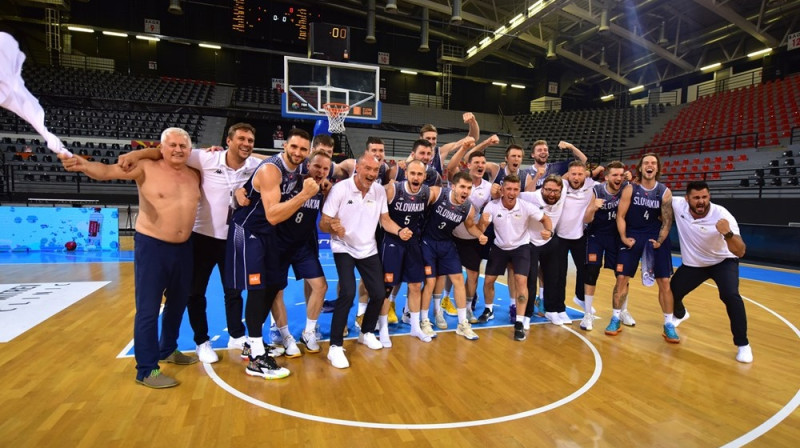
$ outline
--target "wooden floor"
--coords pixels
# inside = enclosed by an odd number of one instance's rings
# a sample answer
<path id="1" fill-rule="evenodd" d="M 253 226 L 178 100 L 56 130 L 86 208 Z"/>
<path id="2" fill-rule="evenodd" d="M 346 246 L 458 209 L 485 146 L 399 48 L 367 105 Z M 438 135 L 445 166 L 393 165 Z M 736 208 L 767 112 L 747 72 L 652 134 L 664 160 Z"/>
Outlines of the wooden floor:
<path id="1" fill-rule="evenodd" d="M 0 283 L 108 280 L 112 283 L 0 347 L 0 447 L 98 446 L 304 446 L 327 447 L 461 446 L 504 447 L 557 446 L 718 446 L 728 444 L 773 447 L 799 446 L 800 412 L 795 409 L 800 398 L 800 334 L 791 326 L 800 323 L 799 289 L 743 279 L 740 292 L 755 302 L 746 301 L 755 362 L 751 365 L 737 364 L 724 309 L 713 286 L 702 285 L 687 301 L 692 317 L 678 329 L 683 341 L 678 345 L 665 344 L 660 333 L 661 318 L 654 290 L 632 283 L 630 308 L 639 323 L 613 338 L 602 334 L 609 317 L 610 276 L 601 274 L 597 307 L 602 318 L 592 332 L 581 332 L 576 321 L 568 330 L 550 325 L 534 325 L 526 342 L 514 342 L 511 327 L 479 330 L 480 340 L 472 343 L 448 331 L 428 345 L 407 337 L 396 337 L 392 349 L 373 352 L 348 340 L 345 344 L 352 368 L 338 371 L 329 365 L 323 353 L 278 361 L 293 371 L 286 380 L 268 381 L 246 376 L 237 352 L 224 350 L 219 364 L 185 366 L 162 365 L 162 369 L 183 382 L 177 389 L 151 390 L 135 383 L 134 359 L 116 357 L 132 338 L 133 304 L 132 263 L 108 264 L 4 265 Z"/>

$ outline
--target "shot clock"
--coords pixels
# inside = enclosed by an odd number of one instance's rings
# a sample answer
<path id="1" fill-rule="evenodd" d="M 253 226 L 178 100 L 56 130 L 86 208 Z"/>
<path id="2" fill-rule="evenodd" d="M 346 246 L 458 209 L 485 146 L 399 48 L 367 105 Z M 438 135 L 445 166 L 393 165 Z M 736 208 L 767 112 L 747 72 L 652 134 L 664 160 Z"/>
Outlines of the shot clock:
<path id="1" fill-rule="evenodd" d="M 347 26 L 336 25 L 320 22 L 312 22 L 310 25 L 310 36 L 308 50 L 308 58 L 317 59 L 348 62 L 350 55 L 350 28 Z"/>

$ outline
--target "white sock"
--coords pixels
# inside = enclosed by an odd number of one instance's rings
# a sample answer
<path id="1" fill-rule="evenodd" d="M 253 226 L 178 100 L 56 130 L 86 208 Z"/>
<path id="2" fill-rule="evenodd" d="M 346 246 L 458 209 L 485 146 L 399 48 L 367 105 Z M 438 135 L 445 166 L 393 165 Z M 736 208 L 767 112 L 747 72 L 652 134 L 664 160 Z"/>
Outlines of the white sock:
<path id="1" fill-rule="evenodd" d="M 307 319 L 306 321 L 305 332 L 314 332 L 316 328 L 317 322 L 317 320 L 315 320 Z"/>
<path id="2" fill-rule="evenodd" d="M 389 337 L 388 316 L 389 315 L 382 315 L 380 316 L 379 317 L 379 324 L 380 328 L 379 331 L 379 335 L 381 339 L 387 338 Z"/>
<path id="3" fill-rule="evenodd" d="M 251 358 L 255 358 L 262 355 L 266 353 L 262 338 L 261 337 L 255 338 L 250 337 L 249 342 L 251 349 Z"/>
<path id="4" fill-rule="evenodd" d="M 279 328 L 281 335 L 284 339 L 291 335 L 288 328 L 288 325 L 286 325 Z"/>
<path id="5" fill-rule="evenodd" d="M 672 323 L 673 319 L 673 313 L 664 313 L 665 324 L 668 323 Z"/>
<path id="6" fill-rule="evenodd" d="M 433 294 L 433 297 L 432 295 L 434 306 L 435 314 L 439 314 L 442 312 L 441 307 L 442 294 Z"/>
<path id="7" fill-rule="evenodd" d="M 467 321 L 466 316 L 466 308 L 457 308 L 457 312 L 458 320 L 459 324 L 460 324 Z"/>
<path id="8" fill-rule="evenodd" d="M 620 315 L 622 310 L 620 309 L 613 309 L 612 312 L 613 317 L 617 318 L 618 320 L 620 317 Z"/>
<path id="9" fill-rule="evenodd" d="M 421 331 L 420 324 L 420 313 L 418 312 L 410 312 L 410 323 L 412 332 L 417 331 L 415 332 L 419 332 Z"/>
<path id="10" fill-rule="evenodd" d="M 529 326 L 530 324 L 530 317 L 524 316 L 523 319 L 523 323 L 525 326 Z"/>
<path id="11" fill-rule="evenodd" d="M 593 304 L 593 295 L 585 295 L 585 299 L 584 304 L 585 313 L 591 313 L 592 308 Z"/>
<path id="12" fill-rule="evenodd" d="M 364 314 L 367 308 L 367 303 L 363 303 L 359 302 L 358 306 L 357 315 L 360 316 Z"/>
<path id="13" fill-rule="evenodd" d="M 426 309 L 422 308 L 420 314 L 420 319 L 422 320 L 429 319 L 429 309 Z"/>
<path id="14" fill-rule="evenodd" d="M 543 293 L 544 289 L 545 288 L 541 287 L 539 289 L 539 298 L 543 299 L 544 295 Z"/>
<path id="15" fill-rule="evenodd" d="M 523 315 L 517 314 L 516 317 L 516 322 L 524 322 L 525 317 Z"/>
<path id="16" fill-rule="evenodd" d="M 486 304 L 485 307 L 491 311 L 493 311 L 493 303 L 491 304 Z"/>

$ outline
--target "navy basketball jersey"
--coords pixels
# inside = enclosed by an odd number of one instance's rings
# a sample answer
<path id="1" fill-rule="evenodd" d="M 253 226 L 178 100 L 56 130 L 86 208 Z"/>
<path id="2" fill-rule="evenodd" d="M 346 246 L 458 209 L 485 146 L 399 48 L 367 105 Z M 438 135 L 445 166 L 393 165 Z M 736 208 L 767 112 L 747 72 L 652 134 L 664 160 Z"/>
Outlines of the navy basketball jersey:
<path id="1" fill-rule="evenodd" d="M 424 184 L 428 186 L 435 186 L 441 183 L 441 176 L 431 164 L 426 167 L 426 178 L 425 176 Z M 405 170 L 398 165 L 395 175 L 395 181 L 401 182 L 406 181 Z"/>
<path id="2" fill-rule="evenodd" d="M 442 188 L 438 198 L 432 205 L 426 221 L 424 233 L 425 238 L 433 240 L 448 240 L 452 238 L 452 230 L 466 219 L 472 206 L 469 199 L 458 206 L 450 201 L 451 188 Z"/>
<path id="3" fill-rule="evenodd" d="M 647 190 L 639 184 L 632 184 L 633 189 L 632 193 L 630 206 L 626 215 L 627 232 L 649 233 L 658 234 L 662 224 L 660 220 L 662 199 L 667 189 L 665 185 L 657 182 L 655 187 L 651 190 Z"/>
<path id="4" fill-rule="evenodd" d="M 528 170 L 520 168 L 517 175 L 520 179 L 520 191 L 525 191 L 525 187 L 527 178 Z M 504 178 L 509 174 L 506 169 L 508 167 L 503 167 L 498 170 L 498 174 L 492 182 L 501 185 Z"/>
<path id="5" fill-rule="evenodd" d="M 298 183 L 302 188 L 302 177 L 299 167 L 292 171 L 287 168 L 280 153 L 263 161 L 243 187 L 250 202 L 248 206 L 241 207 L 236 210 L 232 216 L 232 222 L 240 225 L 246 228 L 253 233 L 267 233 L 274 227 L 267 221 L 265 211 L 262 202 L 261 193 L 253 188 L 252 182 L 256 174 L 268 164 L 276 166 L 280 170 L 281 176 L 281 182 L 280 186 L 281 194 L 281 202 L 291 198 L 296 194 L 296 190 Z"/>
<path id="6" fill-rule="evenodd" d="M 568 171 L 569 161 L 560 161 L 562 162 L 545 163 L 545 175 L 538 179 L 536 185 L 537 190 L 541 188 L 545 180 L 549 175 L 554 174 L 562 176 Z M 534 176 L 535 174 L 535 167 L 531 167 L 531 175 Z"/>
<path id="7" fill-rule="evenodd" d="M 388 206 L 390 218 L 402 228 L 407 227 L 413 232 L 413 236 L 408 242 L 418 242 L 422 230 L 422 226 L 425 216 L 426 207 L 430 197 L 430 188 L 426 185 L 422 185 L 419 191 L 415 194 L 407 191 L 405 182 L 395 182 L 395 192 L 393 197 Z M 392 234 L 386 233 L 386 238 L 405 243 L 398 237 Z"/>
<path id="8" fill-rule="evenodd" d="M 435 146 L 433 149 L 433 156 L 429 165 L 432 166 L 439 175 L 443 175 L 444 164 L 442 160 L 439 146 Z"/>
<path id="9" fill-rule="evenodd" d="M 616 224 L 616 218 L 619 201 L 621 196 L 622 188 L 615 194 L 608 192 L 606 183 L 602 183 L 593 185 L 593 190 L 596 198 L 604 200 L 603 206 L 596 211 L 593 221 L 588 226 L 586 232 L 591 235 L 616 235 L 618 232 Z"/>
<path id="10" fill-rule="evenodd" d="M 287 243 L 291 244 L 303 242 L 310 240 L 317 241 L 317 221 L 324 197 L 323 191 L 319 191 L 316 195 L 309 199 L 288 219 L 280 223 L 276 226 L 279 239 Z M 297 194 L 302 190 L 302 184 L 298 183 Z"/>

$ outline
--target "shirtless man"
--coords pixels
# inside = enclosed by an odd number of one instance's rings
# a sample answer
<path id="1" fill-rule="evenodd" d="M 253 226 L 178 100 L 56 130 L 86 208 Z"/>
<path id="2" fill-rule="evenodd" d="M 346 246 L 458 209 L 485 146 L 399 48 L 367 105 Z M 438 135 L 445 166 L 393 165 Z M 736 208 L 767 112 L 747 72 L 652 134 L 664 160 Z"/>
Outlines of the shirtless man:
<path id="1" fill-rule="evenodd" d="M 192 247 L 190 239 L 200 197 L 200 174 L 186 165 L 191 149 L 191 138 L 185 130 L 178 128 L 168 128 L 161 134 L 161 151 L 163 158 L 159 160 L 142 160 L 127 173 L 118 165 L 108 165 L 62 154 L 58 156 L 67 171 L 82 172 L 93 179 L 102 180 L 122 179 L 135 180 L 139 193 L 139 214 L 136 224 L 134 270 L 135 274 L 135 299 L 134 344 L 138 383 L 154 388 L 165 388 L 179 385 L 178 381 L 160 372 L 159 361 L 178 364 L 193 364 L 198 358 L 181 354 L 177 349 L 177 340 L 182 317 L 186 307 L 192 280 Z M 166 298 L 162 319 L 162 334 L 159 341 L 158 328 L 158 317 L 163 294 Z"/>

